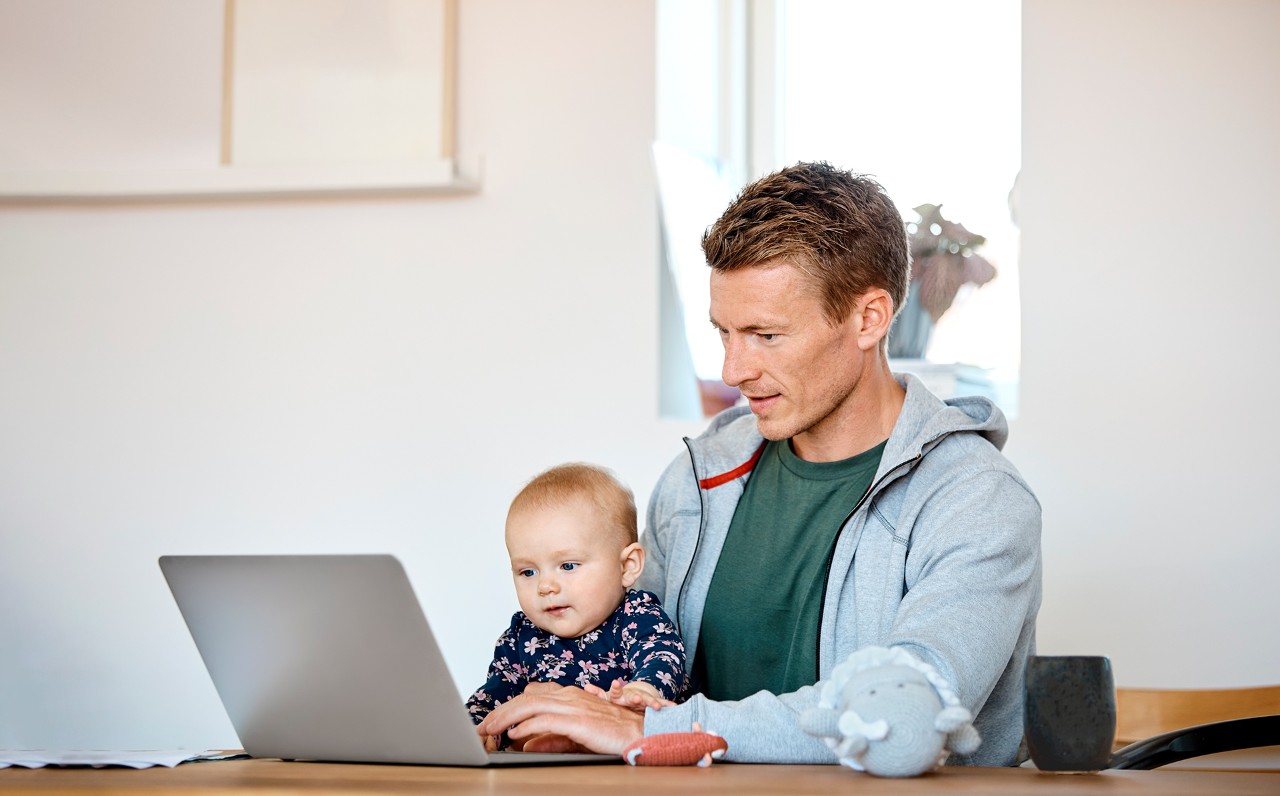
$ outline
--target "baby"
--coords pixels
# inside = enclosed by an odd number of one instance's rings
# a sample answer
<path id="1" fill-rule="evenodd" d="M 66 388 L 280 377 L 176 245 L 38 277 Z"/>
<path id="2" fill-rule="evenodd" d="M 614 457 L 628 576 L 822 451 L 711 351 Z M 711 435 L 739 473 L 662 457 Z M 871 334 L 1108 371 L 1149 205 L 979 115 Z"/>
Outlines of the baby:
<path id="1" fill-rule="evenodd" d="M 513 499 L 506 521 L 506 542 L 520 608 L 498 640 L 485 684 L 466 701 L 473 720 L 478 724 L 492 709 L 522 693 L 528 684 L 540 682 L 578 686 L 614 702 L 633 707 L 664 705 L 680 696 L 686 685 L 685 650 L 681 639 L 653 593 L 630 589 L 643 570 L 646 554 L 637 541 L 636 509 L 631 492 L 605 469 L 586 464 L 567 464 L 550 469 L 531 480 Z M 499 739 L 486 738 L 486 747 L 498 748 Z"/>

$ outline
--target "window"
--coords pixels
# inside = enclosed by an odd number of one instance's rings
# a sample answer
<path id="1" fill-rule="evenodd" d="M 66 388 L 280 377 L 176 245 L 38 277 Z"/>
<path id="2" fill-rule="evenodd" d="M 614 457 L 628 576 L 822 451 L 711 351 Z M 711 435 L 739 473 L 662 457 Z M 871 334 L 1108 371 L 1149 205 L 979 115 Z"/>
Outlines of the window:
<path id="1" fill-rule="evenodd" d="M 1010 206 L 1020 162 L 1020 6 L 1017 0 L 920 0 L 908 5 L 851 0 L 826 0 L 680 3 L 666 0 L 659 5 L 659 142 L 655 149 L 662 199 L 668 286 L 679 307 L 669 308 L 670 332 L 682 331 L 704 397 L 719 378 L 720 344 L 707 323 L 707 275 L 696 240 L 745 181 L 791 162 L 820 159 L 877 178 L 909 222 L 917 220 L 913 207 L 940 204 L 942 215 L 986 239 L 975 251 L 995 265 L 996 277 L 983 285 L 964 284 L 932 330 L 921 359 L 894 359 L 894 369 L 917 372 L 939 395 L 988 394 L 1010 414 L 1016 413 L 1019 332 L 1017 234 Z M 664 385 L 679 383 L 664 359 Z"/>

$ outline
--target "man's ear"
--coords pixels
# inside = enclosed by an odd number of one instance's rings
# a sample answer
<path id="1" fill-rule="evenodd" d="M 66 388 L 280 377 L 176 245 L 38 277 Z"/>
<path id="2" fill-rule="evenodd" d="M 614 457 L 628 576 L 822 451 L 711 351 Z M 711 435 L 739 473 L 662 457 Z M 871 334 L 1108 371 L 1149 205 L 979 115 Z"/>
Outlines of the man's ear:
<path id="1" fill-rule="evenodd" d="M 859 347 L 864 351 L 875 349 L 887 335 L 893 319 L 894 309 L 893 301 L 887 291 L 881 288 L 873 288 L 865 293 L 858 301 L 857 305 L 861 308 L 857 315 L 859 325 L 857 329 Z"/>
<path id="2" fill-rule="evenodd" d="M 645 562 L 645 552 L 642 546 L 637 542 L 629 545 L 623 549 L 620 558 L 622 573 L 622 584 L 624 588 L 629 588 L 636 582 L 643 570 Z"/>

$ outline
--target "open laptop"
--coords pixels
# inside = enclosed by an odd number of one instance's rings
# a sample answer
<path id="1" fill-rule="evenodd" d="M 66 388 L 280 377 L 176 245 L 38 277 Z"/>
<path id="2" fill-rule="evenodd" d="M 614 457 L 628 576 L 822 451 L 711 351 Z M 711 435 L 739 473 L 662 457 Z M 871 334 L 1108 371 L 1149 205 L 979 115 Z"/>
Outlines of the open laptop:
<path id="1" fill-rule="evenodd" d="M 622 762 L 617 755 L 486 752 L 461 699 L 414 592 L 399 561 L 391 555 L 290 556 L 162 556 L 158 562 L 243 747 L 250 756 L 305 760 L 474 766 Z"/>

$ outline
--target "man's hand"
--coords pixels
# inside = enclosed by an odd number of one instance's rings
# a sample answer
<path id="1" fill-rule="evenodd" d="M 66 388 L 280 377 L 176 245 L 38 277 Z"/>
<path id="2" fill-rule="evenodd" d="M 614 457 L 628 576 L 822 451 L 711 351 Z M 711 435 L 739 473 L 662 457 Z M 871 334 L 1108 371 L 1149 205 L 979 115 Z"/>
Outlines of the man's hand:
<path id="1" fill-rule="evenodd" d="M 608 754 L 620 754 L 624 748 L 644 735 L 644 714 L 640 712 L 612 704 L 575 687 L 541 688 L 530 690 L 495 708 L 476 728 L 481 736 L 501 734 L 505 730 L 513 742 L 524 739 L 524 751 L 589 751 Z"/>
<path id="2" fill-rule="evenodd" d="M 511 750 L 518 751 L 567 753 L 589 751 L 565 737 L 548 733 L 521 738 L 509 738 Z M 564 687 L 556 683 L 540 682 L 529 682 L 522 693 L 528 694 L 553 693 Z M 485 735 L 486 751 L 497 751 L 497 737 Z"/>

